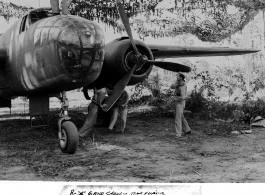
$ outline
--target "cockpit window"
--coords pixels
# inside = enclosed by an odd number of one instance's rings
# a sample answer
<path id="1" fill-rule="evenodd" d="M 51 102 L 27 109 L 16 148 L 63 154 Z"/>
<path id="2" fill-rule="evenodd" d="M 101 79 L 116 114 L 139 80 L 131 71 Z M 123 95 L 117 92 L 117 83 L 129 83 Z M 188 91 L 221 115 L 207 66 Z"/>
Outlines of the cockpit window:
<path id="1" fill-rule="evenodd" d="M 51 10 L 47 9 L 48 10 L 39 10 L 31 11 L 29 14 L 29 21 L 30 25 L 44 18 L 46 18 L 52 16 Z"/>
<path id="2" fill-rule="evenodd" d="M 29 12 L 29 14 L 23 17 L 21 23 L 20 30 L 19 28 L 19 33 L 21 33 L 25 31 L 29 28 L 29 26 L 38 21 L 44 18 L 46 18 L 52 16 L 52 12 L 50 8 L 46 9 L 48 8 L 43 8 L 41 9 L 33 10 Z"/>
<path id="3" fill-rule="evenodd" d="M 19 33 L 21 33 L 28 29 L 28 15 L 27 15 L 22 18 L 22 19 L 20 28 Z"/>

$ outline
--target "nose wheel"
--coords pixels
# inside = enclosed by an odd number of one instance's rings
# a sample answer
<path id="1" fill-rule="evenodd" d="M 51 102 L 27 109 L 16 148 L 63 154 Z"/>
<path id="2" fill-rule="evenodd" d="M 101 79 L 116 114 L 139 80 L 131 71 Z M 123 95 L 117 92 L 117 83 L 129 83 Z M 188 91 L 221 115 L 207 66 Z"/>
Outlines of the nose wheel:
<path id="1" fill-rule="evenodd" d="M 74 123 L 69 120 L 71 119 L 68 115 L 68 111 L 69 103 L 66 97 L 66 93 L 64 91 L 62 94 L 62 97 L 60 98 L 62 106 L 61 109 L 60 117 L 58 121 L 58 130 L 59 146 L 62 152 L 71 154 L 75 153 L 76 149 L 77 149 L 79 140 L 78 131 Z"/>
<path id="2" fill-rule="evenodd" d="M 58 137 L 59 135 L 59 146 L 61 150 L 63 153 L 67 153 L 71 154 L 75 153 L 75 152 L 77 148 L 79 139 L 78 134 L 77 128 L 76 127 L 73 122 L 69 121 L 64 121 L 61 126 L 61 132 L 60 130 Z"/>

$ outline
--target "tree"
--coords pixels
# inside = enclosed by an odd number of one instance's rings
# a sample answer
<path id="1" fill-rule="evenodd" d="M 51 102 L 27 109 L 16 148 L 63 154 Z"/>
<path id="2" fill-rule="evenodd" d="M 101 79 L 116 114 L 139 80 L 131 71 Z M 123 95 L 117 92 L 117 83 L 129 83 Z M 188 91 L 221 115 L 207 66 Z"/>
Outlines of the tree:
<path id="1" fill-rule="evenodd" d="M 173 37 L 182 34 L 189 33 L 195 35 L 200 39 L 204 41 L 217 42 L 230 36 L 241 29 L 256 16 L 258 12 L 264 9 L 265 5 L 265 0 L 123 0 L 123 2 L 127 15 L 132 19 L 133 23 L 137 23 L 138 28 L 138 32 L 144 35 L 143 37 L 149 35 L 153 36 L 154 38 L 168 36 Z M 119 16 L 115 6 L 115 0 L 68 0 L 70 13 L 84 17 L 88 19 L 101 21 L 118 29 L 123 30 L 123 26 L 118 20 Z M 12 4 L 1 3 L 2 7 L 0 14 L 4 16 L 7 20 L 11 17 L 20 17 L 30 9 Z M 227 11 L 231 6 L 239 10 L 235 13 L 231 14 Z M 144 21 L 137 20 L 137 16 L 144 15 Z M 148 23 L 152 25 L 143 25 L 143 23 Z M 147 29 L 146 26 L 153 26 Z M 160 6 L 166 4 L 168 6 Z"/>

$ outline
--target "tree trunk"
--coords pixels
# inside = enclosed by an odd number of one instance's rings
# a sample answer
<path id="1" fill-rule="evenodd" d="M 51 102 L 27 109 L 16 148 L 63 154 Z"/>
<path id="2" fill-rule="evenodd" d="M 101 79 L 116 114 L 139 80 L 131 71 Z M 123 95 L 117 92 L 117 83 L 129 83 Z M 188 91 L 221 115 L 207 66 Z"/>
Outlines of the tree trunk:
<path id="1" fill-rule="evenodd" d="M 264 50 L 265 48 L 265 9 L 261 12 L 263 12 L 263 29 L 264 27 L 263 35 L 262 48 L 263 51 Z M 262 53 L 264 52 L 262 51 Z"/>

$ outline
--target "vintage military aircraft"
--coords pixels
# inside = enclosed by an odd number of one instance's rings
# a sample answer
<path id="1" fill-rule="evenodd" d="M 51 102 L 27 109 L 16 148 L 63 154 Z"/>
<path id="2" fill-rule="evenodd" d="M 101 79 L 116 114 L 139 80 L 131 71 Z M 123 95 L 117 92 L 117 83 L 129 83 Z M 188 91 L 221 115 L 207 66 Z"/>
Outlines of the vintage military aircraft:
<path id="1" fill-rule="evenodd" d="M 51 0 L 51 8 L 43 8 L 33 9 L 18 21 L 0 37 L 0 107 L 11 107 L 11 99 L 20 96 L 25 96 L 29 98 L 30 116 L 41 115 L 46 115 L 49 111 L 49 97 L 57 97 L 61 100 L 62 106 L 58 127 L 59 145 L 61 150 L 66 153 L 74 153 L 78 145 L 78 131 L 74 123 L 70 121 L 67 110 L 69 105 L 65 92 L 71 90 L 88 86 L 90 87 L 105 86 L 110 83 L 114 88 L 114 93 L 105 102 L 107 106 L 102 109 L 108 111 L 127 85 L 133 85 L 146 79 L 150 73 L 153 65 L 160 67 L 167 70 L 178 72 L 189 72 L 191 68 L 184 65 L 176 63 L 161 61 L 155 61 L 155 59 L 186 57 L 215 56 L 238 55 L 256 52 L 259 50 L 253 50 L 222 48 L 192 47 L 184 47 L 160 45 L 147 45 L 144 43 L 133 39 L 130 27 L 121 0 L 116 0 L 117 8 L 128 35 L 128 37 L 121 37 L 105 45 L 103 32 L 97 24 L 84 18 L 68 14 L 66 0 L 62 0 L 62 12 L 60 15 L 59 4 L 59 0 Z"/>

